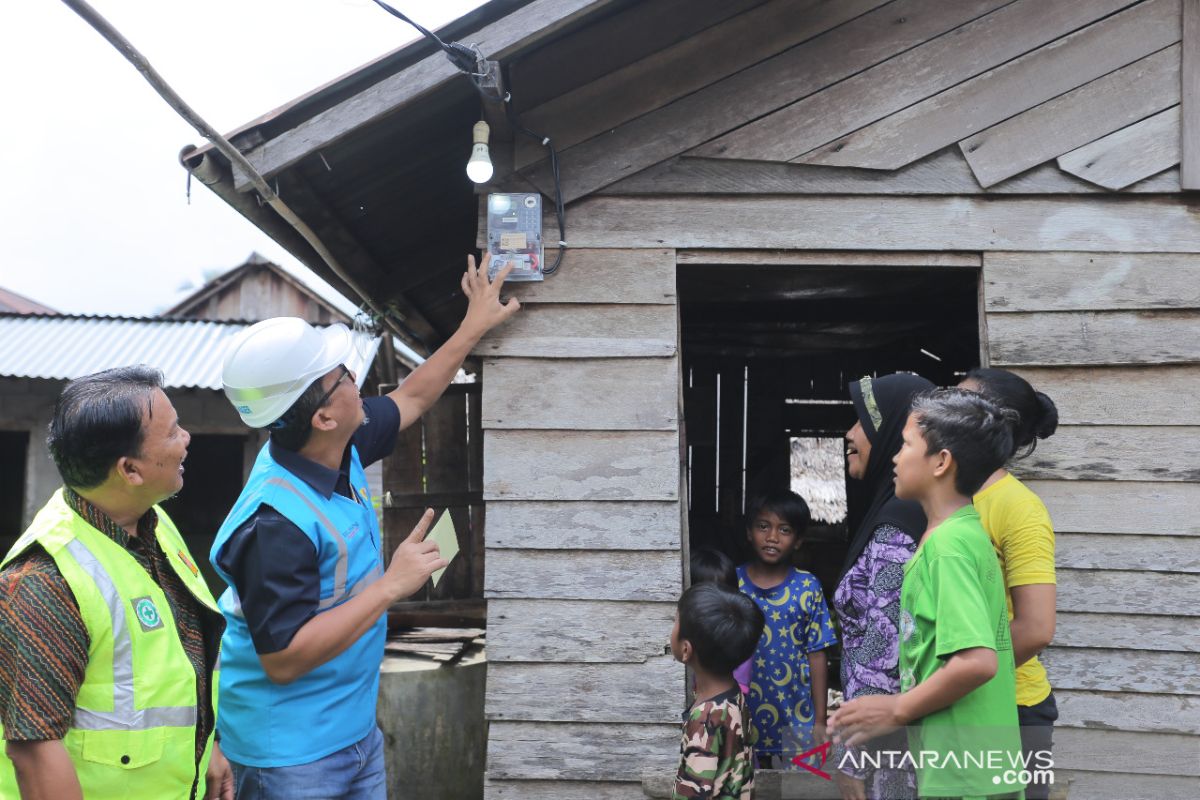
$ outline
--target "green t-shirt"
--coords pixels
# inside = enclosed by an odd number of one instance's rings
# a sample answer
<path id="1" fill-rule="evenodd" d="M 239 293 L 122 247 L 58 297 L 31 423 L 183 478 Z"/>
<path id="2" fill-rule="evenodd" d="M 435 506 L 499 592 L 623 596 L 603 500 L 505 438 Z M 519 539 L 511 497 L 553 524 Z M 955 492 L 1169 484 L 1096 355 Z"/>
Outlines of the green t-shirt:
<path id="1" fill-rule="evenodd" d="M 954 652 L 981 646 L 997 651 L 998 667 L 995 677 L 954 703 L 915 722 L 910 731 L 909 746 L 916 763 L 920 797 L 972 797 L 1012 793 L 1023 789 L 1018 773 L 1022 770 L 1015 692 L 1015 672 L 1002 573 L 994 549 L 974 507 L 967 504 L 932 531 L 904 567 L 900 622 L 900 664 L 901 692 L 930 678 Z"/>

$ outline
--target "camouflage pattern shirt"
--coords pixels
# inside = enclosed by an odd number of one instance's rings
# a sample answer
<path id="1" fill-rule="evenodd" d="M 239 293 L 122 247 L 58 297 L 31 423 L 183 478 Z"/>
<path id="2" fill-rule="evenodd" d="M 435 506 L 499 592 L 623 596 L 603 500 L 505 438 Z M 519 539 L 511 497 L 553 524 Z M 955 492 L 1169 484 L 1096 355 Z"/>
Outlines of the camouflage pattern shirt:
<path id="1" fill-rule="evenodd" d="M 746 714 L 745 701 L 737 686 L 732 689 L 708 700 L 698 701 L 684 714 L 680 764 L 672 795 L 673 800 L 719 800 L 750 800 L 753 787 L 753 751 L 744 729 Z"/>

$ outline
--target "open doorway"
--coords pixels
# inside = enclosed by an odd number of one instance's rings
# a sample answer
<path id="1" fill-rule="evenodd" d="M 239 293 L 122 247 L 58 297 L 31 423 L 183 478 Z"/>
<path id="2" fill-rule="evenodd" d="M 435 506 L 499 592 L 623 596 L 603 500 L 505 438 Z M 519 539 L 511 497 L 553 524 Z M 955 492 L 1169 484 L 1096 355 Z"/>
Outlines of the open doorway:
<path id="1" fill-rule="evenodd" d="M 30 435 L 28 431 L 0 431 L 0 474 L 5 478 L 0 483 L 0 557 L 7 553 L 23 531 L 23 517 L 26 486 L 26 465 Z"/>
<path id="2" fill-rule="evenodd" d="M 752 254 L 733 264 L 690 259 L 678 269 L 686 435 L 689 547 L 716 546 L 740 564 L 747 559 L 743 513 L 747 500 L 764 491 L 791 488 L 806 499 L 815 518 L 794 565 L 815 574 L 829 599 L 847 548 L 846 493 L 843 435 L 856 420 L 847 389 L 848 382 L 864 376 L 913 371 L 940 385 L 951 385 L 979 360 L 978 264 L 967 257 L 947 267 L 945 259 L 901 266 L 872 266 L 869 253 L 856 265 L 842 254 L 823 264 L 819 254 L 805 254 L 789 263 L 772 252 L 756 263 Z M 829 686 L 837 687 L 839 670 L 833 654 Z"/>
<path id="3" fill-rule="evenodd" d="M 213 571 L 208 555 L 218 530 L 240 494 L 244 479 L 243 465 L 246 435 L 207 434 L 192 434 L 188 450 L 184 487 L 179 494 L 163 503 L 163 507 L 177 526 L 215 597 L 225 590 L 225 582 Z"/>

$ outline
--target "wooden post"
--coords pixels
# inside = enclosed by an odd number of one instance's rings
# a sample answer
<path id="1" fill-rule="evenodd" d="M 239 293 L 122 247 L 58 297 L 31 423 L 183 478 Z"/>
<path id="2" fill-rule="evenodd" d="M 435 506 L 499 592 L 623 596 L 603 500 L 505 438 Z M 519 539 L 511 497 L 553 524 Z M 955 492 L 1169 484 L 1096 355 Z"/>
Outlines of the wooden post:
<path id="1" fill-rule="evenodd" d="M 1181 130 L 1181 189 L 1186 190 L 1200 190 L 1200 0 L 1183 0 L 1181 87 L 1182 119 Z"/>

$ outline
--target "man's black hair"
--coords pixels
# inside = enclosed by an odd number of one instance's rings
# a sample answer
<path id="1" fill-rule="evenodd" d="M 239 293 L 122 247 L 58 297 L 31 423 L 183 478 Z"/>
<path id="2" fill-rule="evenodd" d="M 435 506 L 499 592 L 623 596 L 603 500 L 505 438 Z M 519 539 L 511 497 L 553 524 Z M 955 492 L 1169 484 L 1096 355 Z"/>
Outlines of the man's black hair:
<path id="1" fill-rule="evenodd" d="M 735 589 L 739 586 L 735 563 L 721 551 L 712 547 L 707 547 L 696 550 L 692 555 L 690 561 L 690 569 L 691 581 L 693 585 L 706 582 L 717 583 Z"/>
<path id="2" fill-rule="evenodd" d="M 312 418 L 318 409 L 329 405 L 332 399 L 327 397 L 323 405 L 320 401 L 325 394 L 323 386 L 323 375 L 311 384 L 307 388 L 269 429 L 272 442 L 288 451 L 297 452 L 307 444 L 312 432 Z"/>
<path id="3" fill-rule="evenodd" d="M 51 456 L 65 484 L 74 489 L 90 489 L 102 484 L 119 458 L 139 456 L 144 440 L 143 413 L 152 416 L 151 396 L 154 390 L 163 388 L 162 372 L 147 366 L 139 365 L 111 369 L 76 379 L 67 384 L 56 402 L 53 416 L 48 429 L 47 445 Z"/>
<path id="4" fill-rule="evenodd" d="M 765 511 L 774 513 L 790 525 L 797 536 L 802 535 L 811 522 L 811 514 L 808 506 L 804 499 L 794 492 L 777 490 L 761 494 L 751 499 L 746 508 L 746 525 L 749 530 L 756 518 Z"/>
<path id="5" fill-rule="evenodd" d="M 716 583 L 707 582 L 695 584 L 685 591 L 678 602 L 679 638 L 690 642 L 698 662 L 704 669 L 716 674 L 729 674 L 753 655 L 763 631 L 765 621 L 762 613 L 754 601 L 740 592 Z"/>
<path id="6" fill-rule="evenodd" d="M 914 400 L 912 412 L 927 443 L 927 454 L 932 455 L 944 449 L 951 453 L 956 464 L 955 488 L 962 496 L 971 497 L 982 486 L 989 476 L 1008 461 L 1014 450 L 1013 432 L 1016 412 L 999 406 L 983 394 L 955 388 L 933 390 L 920 394 Z"/>

